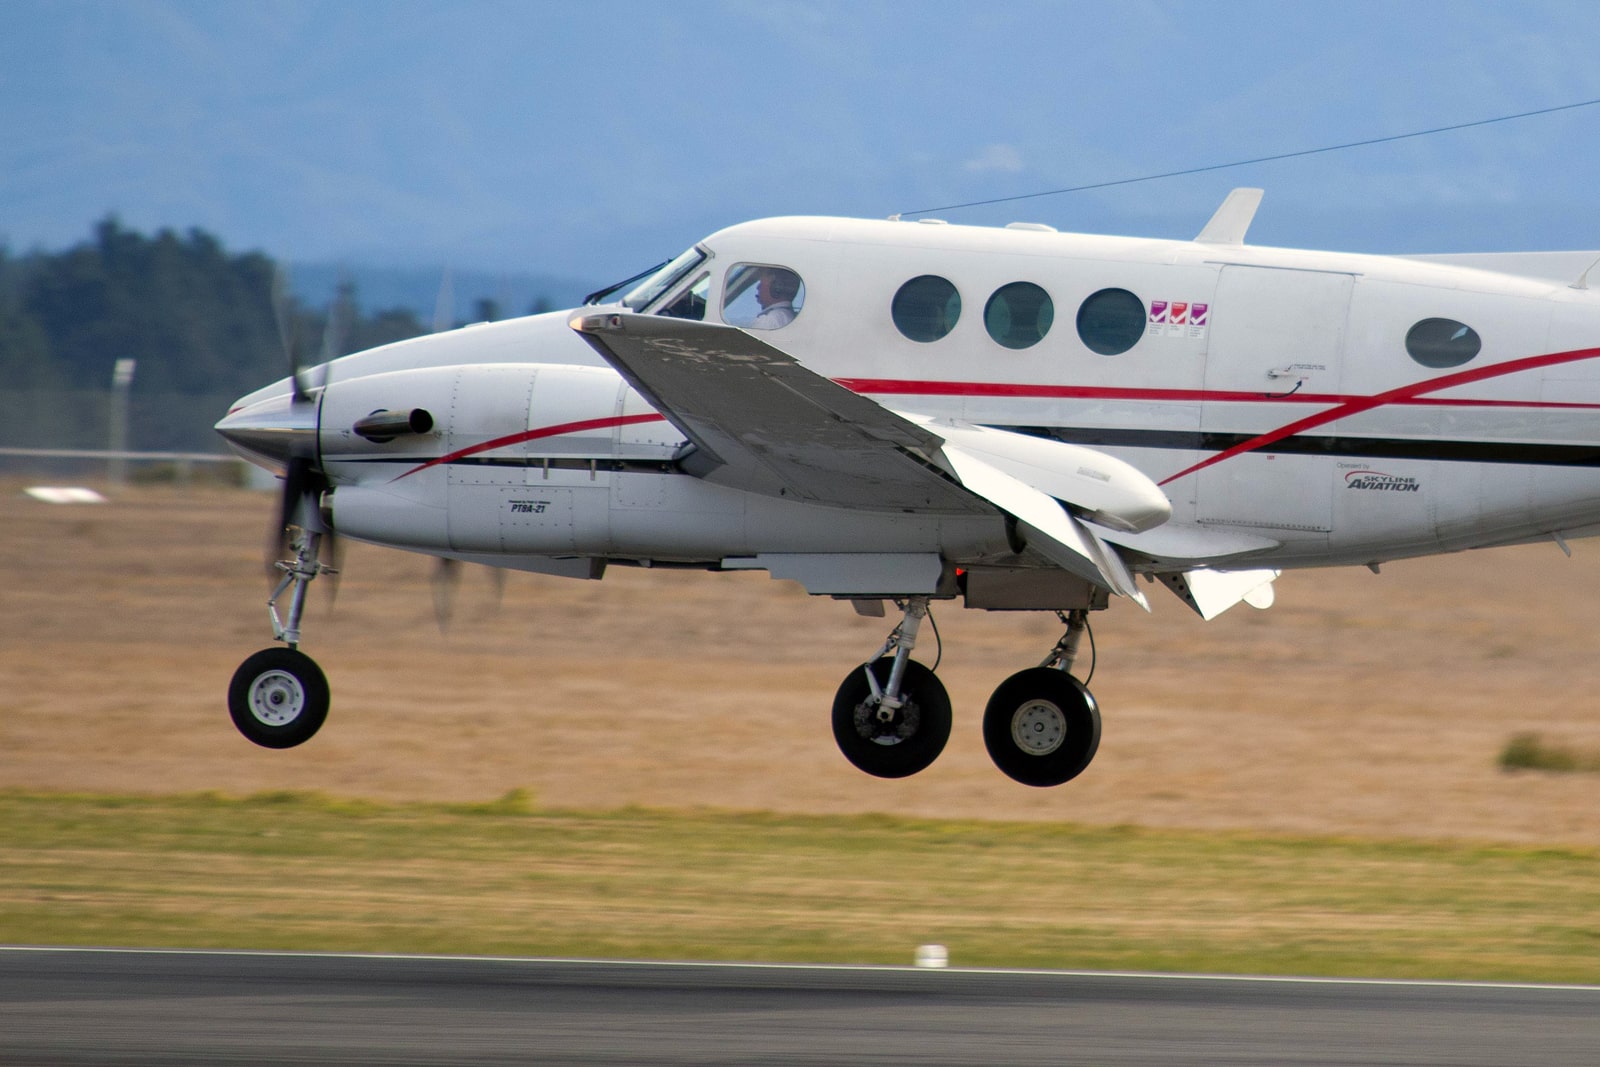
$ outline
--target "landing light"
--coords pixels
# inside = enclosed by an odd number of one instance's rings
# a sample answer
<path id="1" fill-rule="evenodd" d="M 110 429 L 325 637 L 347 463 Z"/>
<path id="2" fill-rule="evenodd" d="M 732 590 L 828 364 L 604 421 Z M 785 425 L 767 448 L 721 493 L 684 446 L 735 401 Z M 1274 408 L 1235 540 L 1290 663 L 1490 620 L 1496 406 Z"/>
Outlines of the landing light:
<path id="1" fill-rule="evenodd" d="M 623 326 L 623 317 L 619 314 L 613 313 L 576 316 L 568 322 L 571 329 L 579 332 L 590 333 L 611 330 L 620 330 Z"/>

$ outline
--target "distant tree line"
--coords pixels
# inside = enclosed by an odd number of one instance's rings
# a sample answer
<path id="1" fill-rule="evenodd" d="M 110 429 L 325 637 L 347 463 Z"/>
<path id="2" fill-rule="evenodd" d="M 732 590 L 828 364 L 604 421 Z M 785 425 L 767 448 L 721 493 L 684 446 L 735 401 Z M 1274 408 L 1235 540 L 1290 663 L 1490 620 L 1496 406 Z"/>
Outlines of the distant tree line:
<path id="1" fill-rule="evenodd" d="M 37 251 L 17 256 L 0 245 L 0 391 L 108 389 L 116 360 L 137 359 L 136 393 L 240 395 L 286 374 L 288 365 L 272 297 L 277 263 L 262 252 L 230 253 L 216 237 L 197 228 L 179 234 L 167 228 L 147 237 L 109 217 L 94 225 L 91 239 L 60 252 Z M 345 282 L 325 309 L 303 306 L 290 295 L 283 300 L 286 316 L 303 363 L 318 362 L 328 341 L 338 355 L 416 336 L 430 329 L 408 308 L 363 312 L 354 284 Z M 501 317 L 496 302 L 481 299 L 475 309 L 484 320 Z"/>

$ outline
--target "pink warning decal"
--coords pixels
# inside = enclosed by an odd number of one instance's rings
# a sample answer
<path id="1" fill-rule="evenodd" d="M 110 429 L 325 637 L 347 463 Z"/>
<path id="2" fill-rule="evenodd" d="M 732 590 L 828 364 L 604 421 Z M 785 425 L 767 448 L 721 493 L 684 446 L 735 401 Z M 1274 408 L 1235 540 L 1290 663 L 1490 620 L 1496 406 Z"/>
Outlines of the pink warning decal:
<path id="1" fill-rule="evenodd" d="M 1151 324 L 1162 324 L 1167 322 L 1168 308 L 1168 302 L 1163 300 L 1153 300 L 1150 305 L 1149 320 Z"/>
<path id="2" fill-rule="evenodd" d="M 1184 325 L 1188 320 L 1188 314 L 1189 306 L 1187 302 L 1172 302 L 1170 309 L 1170 322 L 1175 325 Z"/>
<path id="3" fill-rule="evenodd" d="M 1194 303 L 1190 310 L 1190 325 L 1202 327 L 1207 325 L 1207 318 L 1209 309 L 1209 305 L 1204 303 Z"/>

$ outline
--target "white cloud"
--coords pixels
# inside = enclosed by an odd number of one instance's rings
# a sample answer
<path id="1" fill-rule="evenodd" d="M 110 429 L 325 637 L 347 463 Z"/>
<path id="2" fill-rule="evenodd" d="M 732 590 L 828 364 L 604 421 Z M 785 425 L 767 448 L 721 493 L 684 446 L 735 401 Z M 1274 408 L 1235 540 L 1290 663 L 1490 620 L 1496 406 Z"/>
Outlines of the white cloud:
<path id="1" fill-rule="evenodd" d="M 1022 155 L 1016 147 L 1008 144 L 992 144 L 987 146 L 976 156 L 966 161 L 962 166 L 965 171 L 978 173 L 993 172 L 1014 173 L 1022 171 L 1024 167 Z"/>

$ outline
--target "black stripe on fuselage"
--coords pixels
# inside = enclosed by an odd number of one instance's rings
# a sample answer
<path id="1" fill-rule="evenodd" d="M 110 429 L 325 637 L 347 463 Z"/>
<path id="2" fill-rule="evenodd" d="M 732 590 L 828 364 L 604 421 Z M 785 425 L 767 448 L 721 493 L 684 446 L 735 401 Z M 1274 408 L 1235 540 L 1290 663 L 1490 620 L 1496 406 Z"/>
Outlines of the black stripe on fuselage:
<path id="1" fill-rule="evenodd" d="M 1517 442 L 1355 437 L 1331 435 L 1295 435 L 1255 449 L 1262 453 L 1360 458 L 1585 467 L 1600 467 L 1600 445 L 1566 445 Z M 1143 448 L 1219 453 L 1256 439 L 1258 435 L 1190 431 L 1030 426 L 1000 426 L 996 429 L 1087 446 Z"/>
<path id="2" fill-rule="evenodd" d="M 559 457 L 508 457 L 502 458 L 474 456 L 450 460 L 444 465 L 546 470 L 576 470 L 583 471 L 666 474 L 680 473 L 677 463 L 670 460 L 647 460 Z M 361 456 L 357 457 L 337 457 L 329 461 L 336 463 L 384 464 L 402 464 L 413 465 L 424 460 L 413 457 Z"/>

